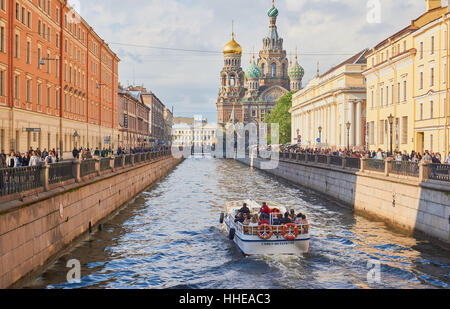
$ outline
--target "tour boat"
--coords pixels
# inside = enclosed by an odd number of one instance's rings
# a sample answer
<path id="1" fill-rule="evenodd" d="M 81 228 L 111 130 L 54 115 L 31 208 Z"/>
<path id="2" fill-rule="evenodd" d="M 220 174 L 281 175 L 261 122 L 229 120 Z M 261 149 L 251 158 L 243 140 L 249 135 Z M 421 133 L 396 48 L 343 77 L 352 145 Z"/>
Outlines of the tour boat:
<path id="1" fill-rule="evenodd" d="M 233 240 L 243 254 L 248 256 L 253 255 L 276 255 L 281 254 L 300 255 L 308 252 L 310 239 L 309 229 L 309 225 L 302 225 L 290 224 L 279 226 L 265 224 L 253 226 L 244 225 L 239 222 L 235 223 L 235 217 L 239 209 L 246 203 L 252 215 L 259 214 L 262 205 L 250 200 L 233 202 L 225 206 L 225 212 L 220 215 L 220 223 L 225 225 L 227 234 L 230 240 Z M 281 214 L 287 212 L 287 208 L 271 203 L 266 204 L 272 209 L 278 209 Z M 272 223 L 272 214 L 269 222 Z"/>

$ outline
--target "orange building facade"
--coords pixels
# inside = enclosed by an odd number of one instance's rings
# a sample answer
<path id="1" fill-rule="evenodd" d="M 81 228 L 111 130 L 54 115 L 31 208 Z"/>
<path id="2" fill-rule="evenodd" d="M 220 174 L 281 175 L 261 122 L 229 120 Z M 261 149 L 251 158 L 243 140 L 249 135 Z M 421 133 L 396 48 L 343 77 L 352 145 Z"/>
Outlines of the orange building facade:
<path id="1" fill-rule="evenodd" d="M 24 152 L 31 148 L 50 149 L 61 149 L 66 158 L 74 147 L 100 148 L 107 147 L 117 147 L 119 138 L 118 125 L 118 57 L 84 20 L 69 6 L 66 0 L 0 0 L 0 150 L 7 152 L 12 150 Z"/>

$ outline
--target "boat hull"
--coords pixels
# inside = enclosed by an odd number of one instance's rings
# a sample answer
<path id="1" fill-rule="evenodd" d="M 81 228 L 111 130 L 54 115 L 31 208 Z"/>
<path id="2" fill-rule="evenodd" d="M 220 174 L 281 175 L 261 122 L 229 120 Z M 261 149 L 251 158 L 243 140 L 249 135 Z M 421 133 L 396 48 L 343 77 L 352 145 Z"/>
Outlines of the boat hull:
<path id="1" fill-rule="evenodd" d="M 239 232 L 236 232 L 233 238 L 233 241 L 244 255 L 278 255 L 282 254 L 295 255 L 301 255 L 308 252 L 310 240 L 309 234 L 300 235 L 294 240 L 287 240 L 282 236 L 273 235 L 269 240 L 263 240 L 257 236 L 245 235 Z M 224 221 L 228 236 L 232 227 L 237 231 L 235 223 L 228 220 Z"/>

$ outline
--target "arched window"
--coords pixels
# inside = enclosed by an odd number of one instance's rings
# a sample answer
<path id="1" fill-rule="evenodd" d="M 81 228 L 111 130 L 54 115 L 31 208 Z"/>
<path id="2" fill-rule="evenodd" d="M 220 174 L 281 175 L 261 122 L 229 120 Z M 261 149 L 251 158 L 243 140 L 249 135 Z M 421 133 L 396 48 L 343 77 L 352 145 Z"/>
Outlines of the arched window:
<path id="1" fill-rule="evenodd" d="M 282 65 L 282 77 L 284 78 L 286 75 L 286 65 L 284 62 Z"/>
<path id="2" fill-rule="evenodd" d="M 230 86 L 233 87 L 235 86 L 235 77 L 236 76 L 232 75 L 230 77 Z"/>
<path id="3" fill-rule="evenodd" d="M 265 71 L 265 65 L 266 64 L 262 63 L 262 73 L 264 76 L 266 72 Z"/>
<path id="4" fill-rule="evenodd" d="M 276 65 L 274 62 L 272 65 L 272 77 L 276 77 L 276 72 L 277 74 L 276 69 Z"/>

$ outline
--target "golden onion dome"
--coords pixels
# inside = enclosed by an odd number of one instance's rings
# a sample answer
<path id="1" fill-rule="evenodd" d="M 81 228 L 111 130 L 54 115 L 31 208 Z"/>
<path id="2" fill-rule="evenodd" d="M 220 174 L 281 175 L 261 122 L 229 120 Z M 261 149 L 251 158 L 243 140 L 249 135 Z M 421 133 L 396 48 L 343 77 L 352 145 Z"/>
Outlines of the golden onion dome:
<path id="1" fill-rule="evenodd" d="M 227 55 L 228 54 L 242 55 L 242 49 L 240 45 L 234 40 L 234 32 L 232 35 L 232 40 L 226 44 L 223 50 L 223 53 Z"/>

